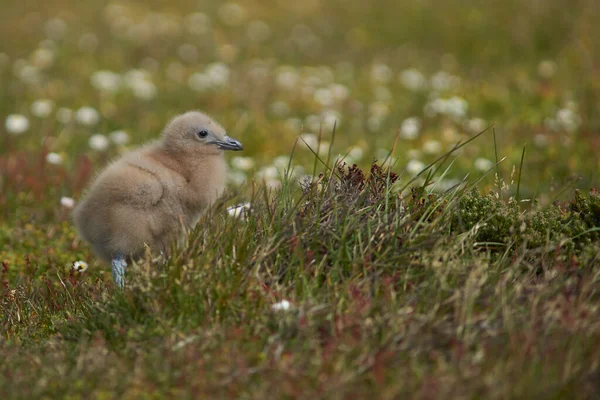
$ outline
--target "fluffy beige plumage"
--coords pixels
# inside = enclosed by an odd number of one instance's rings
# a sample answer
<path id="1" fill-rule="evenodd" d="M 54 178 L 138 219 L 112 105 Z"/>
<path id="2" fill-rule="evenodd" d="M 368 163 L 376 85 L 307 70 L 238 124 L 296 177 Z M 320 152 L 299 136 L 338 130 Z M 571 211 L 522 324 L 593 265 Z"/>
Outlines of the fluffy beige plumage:
<path id="1" fill-rule="evenodd" d="M 99 257 L 112 263 L 113 275 L 118 285 L 123 287 L 123 276 L 127 258 L 141 257 L 147 244 L 153 252 L 166 251 L 174 239 L 178 238 L 186 229 L 194 226 L 205 209 L 211 206 L 224 191 L 226 174 L 226 163 L 224 159 L 224 150 L 242 150 L 241 143 L 227 136 L 223 127 L 201 112 L 192 111 L 174 118 L 164 129 L 162 139 L 128 153 L 108 166 L 94 181 L 84 200 L 80 202 L 74 211 L 75 224 L 82 238 L 89 242 Z"/>

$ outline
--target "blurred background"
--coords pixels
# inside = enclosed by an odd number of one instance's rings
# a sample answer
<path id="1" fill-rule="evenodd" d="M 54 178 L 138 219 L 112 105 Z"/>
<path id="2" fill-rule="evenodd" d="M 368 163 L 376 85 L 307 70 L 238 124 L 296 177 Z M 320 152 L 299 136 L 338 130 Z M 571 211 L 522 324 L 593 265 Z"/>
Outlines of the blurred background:
<path id="1" fill-rule="evenodd" d="M 49 0 L 42 2 L 4 0 L 0 20 L 0 189 L 0 216 L 55 214 L 61 198 L 76 200 L 95 171 L 123 151 L 157 137 L 170 117 L 191 109 L 203 110 L 222 123 L 231 135 L 244 143 L 244 153 L 229 155 L 232 187 L 256 179 L 276 187 L 298 135 L 325 158 L 331 145 L 331 156 L 367 167 L 374 159 L 383 160 L 398 136 L 397 148 L 391 162 L 405 181 L 449 149 L 493 124 L 496 131 L 497 148 L 490 131 L 461 150 L 439 188 L 450 187 L 468 174 L 474 180 L 493 167 L 497 149 L 502 178 L 509 184 L 516 179 L 523 147 L 527 146 L 522 179 L 521 197 L 536 197 L 546 202 L 571 194 L 569 188 L 598 185 L 600 134 L 600 2 L 593 0 L 331 0 L 149 1 Z M 293 158 L 295 178 L 312 173 L 314 156 L 302 142 Z M 494 185 L 493 173 L 483 180 L 484 187 Z"/>

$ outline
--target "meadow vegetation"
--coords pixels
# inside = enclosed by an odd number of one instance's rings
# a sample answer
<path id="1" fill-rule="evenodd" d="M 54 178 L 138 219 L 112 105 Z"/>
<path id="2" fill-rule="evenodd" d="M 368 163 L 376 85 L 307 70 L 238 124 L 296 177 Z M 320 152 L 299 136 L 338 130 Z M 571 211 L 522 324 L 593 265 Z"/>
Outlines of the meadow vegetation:
<path id="1" fill-rule="evenodd" d="M 4 398 L 403 398 L 600 398 L 600 194 L 598 187 L 600 128 L 600 3 L 592 0 L 427 1 L 422 0 L 190 1 L 161 2 L 48 0 L 41 6 L 9 0 L 0 16 L 0 121 L 0 396 Z M 118 155 L 157 136 L 168 119 L 191 108 L 208 112 L 245 145 L 243 155 L 229 155 L 229 190 L 190 233 L 187 243 L 164 260 L 150 256 L 129 267 L 125 290 L 115 288 L 108 266 L 99 262 L 75 231 L 69 214 L 96 172 Z"/>

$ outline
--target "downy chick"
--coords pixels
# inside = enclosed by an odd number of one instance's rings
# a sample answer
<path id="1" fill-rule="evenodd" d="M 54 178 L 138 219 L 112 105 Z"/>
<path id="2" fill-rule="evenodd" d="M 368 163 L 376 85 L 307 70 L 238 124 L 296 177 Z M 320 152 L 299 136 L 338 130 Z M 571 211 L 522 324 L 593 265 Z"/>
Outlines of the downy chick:
<path id="1" fill-rule="evenodd" d="M 205 209 L 211 206 L 224 191 L 226 174 L 225 150 L 242 150 L 242 143 L 227 136 L 223 127 L 202 112 L 191 111 L 174 118 L 164 129 L 162 140 L 144 146 L 125 155 L 111 164 L 95 179 L 84 200 L 80 202 L 74 211 L 74 222 L 82 238 L 89 242 L 99 257 L 111 262 L 113 277 L 119 287 L 123 287 L 123 278 L 128 258 L 141 257 L 147 244 L 153 252 L 166 251 L 174 239 L 180 238 L 185 230 L 194 226 Z"/>

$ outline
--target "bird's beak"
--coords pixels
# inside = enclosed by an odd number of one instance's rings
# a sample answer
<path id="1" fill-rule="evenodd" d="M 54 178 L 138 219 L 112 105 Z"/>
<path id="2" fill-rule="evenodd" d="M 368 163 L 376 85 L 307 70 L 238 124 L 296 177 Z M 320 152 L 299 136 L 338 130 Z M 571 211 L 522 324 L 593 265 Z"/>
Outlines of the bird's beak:
<path id="1" fill-rule="evenodd" d="M 220 149 L 238 151 L 243 150 L 243 146 L 238 140 L 225 136 L 223 140 L 214 142 Z"/>

